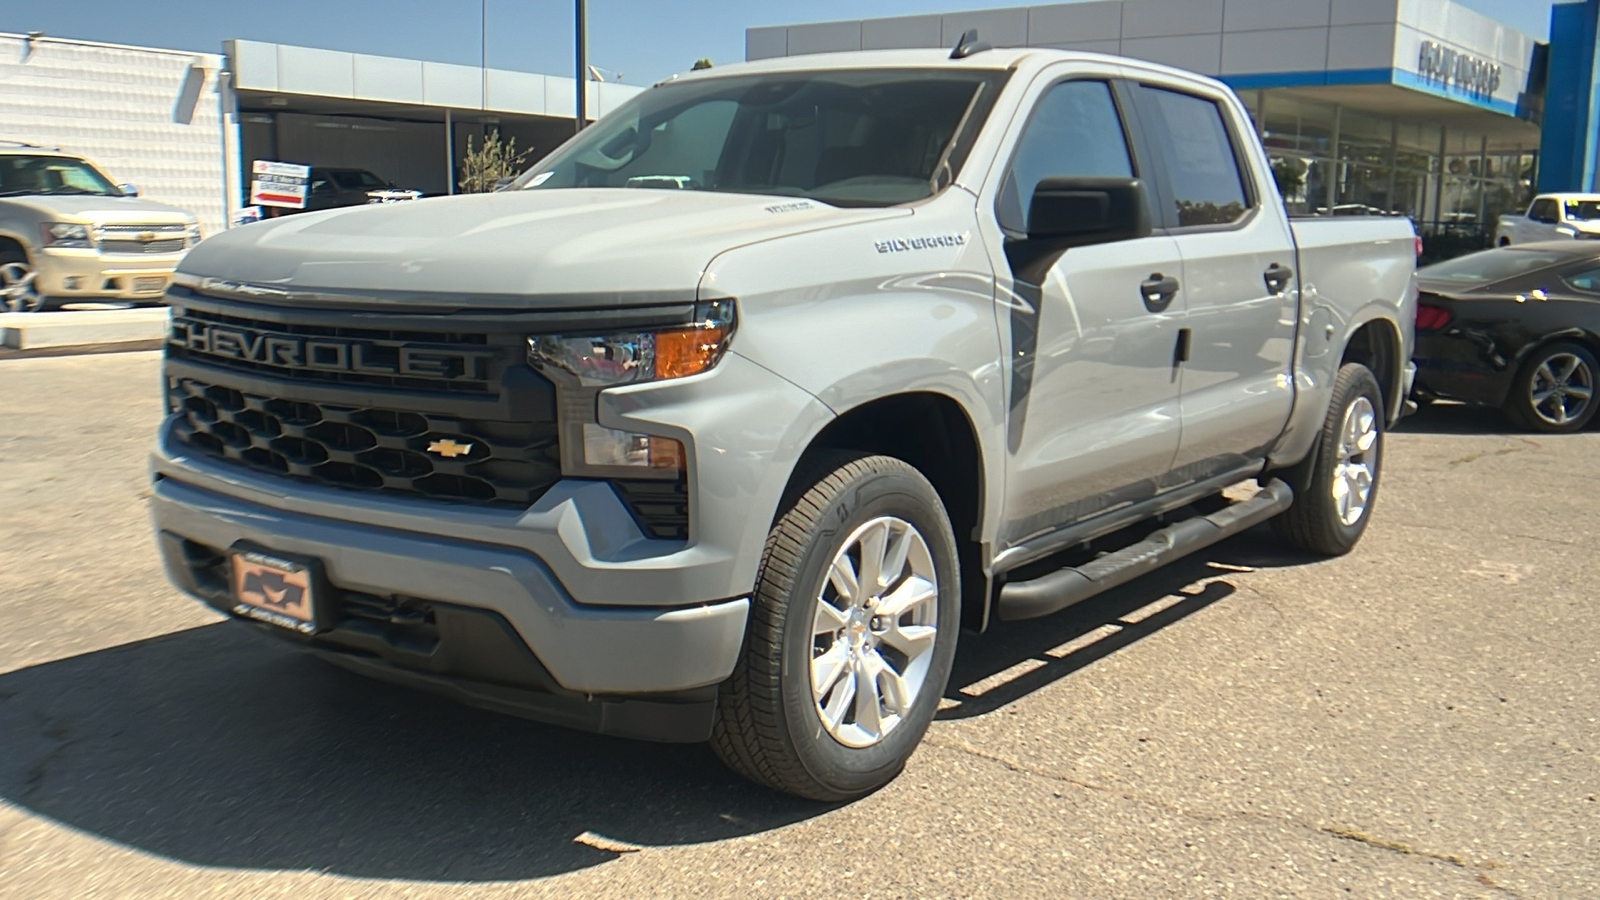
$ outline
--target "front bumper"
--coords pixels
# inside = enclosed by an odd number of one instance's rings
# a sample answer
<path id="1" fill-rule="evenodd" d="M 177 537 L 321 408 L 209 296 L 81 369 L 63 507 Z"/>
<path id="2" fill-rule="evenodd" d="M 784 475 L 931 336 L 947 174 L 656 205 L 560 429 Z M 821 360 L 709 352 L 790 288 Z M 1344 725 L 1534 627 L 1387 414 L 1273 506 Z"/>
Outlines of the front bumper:
<path id="1" fill-rule="evenodd" d="M 157 301 L 161 299 L 176 268 L 184 254 L 104 255 L 94 249 L 45 249 L 35 254 L 35 290 L 42 296 L 55 299 L 109 299 Z"/>
<path id="2" fill-rule="evenodd" d="M 325 519 L 278 510 L 164 478 L 153 485 L 152 515 L 168 575 L 183 590 L 226 613 L 232 609 L 225 551 L 240 541 L 321 561 L 327 588 L 319 602 L 326 605 L 328 626 L 306 641 L 310 648 L 375 676 L 454 694 L 469 702 L 588 729 L 631 736 L 695 740 L 709 721 L 710 688 L 730 675 L 743 639 L 748 598 L 676 608 L 595 608 L 575 604 L 539 558 L 521 550 Z M 695 726 L 649 727 L 663 706 L 696 711 Z"/>

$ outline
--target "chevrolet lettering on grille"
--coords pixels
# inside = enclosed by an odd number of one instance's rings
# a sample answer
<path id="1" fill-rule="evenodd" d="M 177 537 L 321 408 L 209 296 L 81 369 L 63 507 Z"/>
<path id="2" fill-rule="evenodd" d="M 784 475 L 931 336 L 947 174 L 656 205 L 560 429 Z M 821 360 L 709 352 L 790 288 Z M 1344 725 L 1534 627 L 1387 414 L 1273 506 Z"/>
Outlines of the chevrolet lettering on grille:
<path id="1" fill-rule="evenodd" d="M 480 380 L 486 377 L 485 368 L 490 352 L 439 345 L 305 336 L 250 328 L 230 327 L 174 315 L 169 341 L 194 353 L 288 369 L 401 376 L 441 380 Z"/>

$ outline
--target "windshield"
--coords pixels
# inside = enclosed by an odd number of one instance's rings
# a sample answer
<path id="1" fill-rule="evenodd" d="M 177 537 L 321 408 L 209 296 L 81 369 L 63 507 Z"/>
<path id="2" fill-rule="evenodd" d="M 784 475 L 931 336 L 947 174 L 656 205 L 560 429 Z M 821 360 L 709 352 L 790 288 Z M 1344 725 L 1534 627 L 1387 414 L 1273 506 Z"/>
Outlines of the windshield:
<path id="1" fill-rule="evenodd" d="M 388 183 L 372 173 L 364 170 L 329 170 L 328 177 L 343 190 L 362 190 L 388 187 Z"/>
<path id="2" fill-rule="evenodd" d="M 1566 217 L 1570 220 L 1580 220 L 1584 221 L 1600 219 L 1600 200 L 1593 200 L 1577 201 L 1569 200 L 1564 203 Z"/>
<path id="3" fill-rule="evenodd" d="M 68 157 L 48 155 L 0 155 L 0 196 L 13 196 L 31 194 L 83 194 L 105 196 L 123 196 L 119 189 L 85 161 Z"/>
<path id="4" fill-rule="evenodd" d="M 593 187 L 695 190 L 804 197 L 839 206 L 887 206 L 923 199 L 950 183 L 1005 76 L 1003 72 L 957 72 L 934 70 L 865 70 L 697 79 L 648 90 L 517 179 L 516 189 Z"/>
<path id="5" fill-rule="evenodd" d="M 1579 254 L 1547 250 L 1532 250 L 1513 247 L 1506 247 L 1482 251 L 1422 268 L 1417 271 L 1418 278 L 1469 284 L 1490 284 L 1569 261 Z"/>

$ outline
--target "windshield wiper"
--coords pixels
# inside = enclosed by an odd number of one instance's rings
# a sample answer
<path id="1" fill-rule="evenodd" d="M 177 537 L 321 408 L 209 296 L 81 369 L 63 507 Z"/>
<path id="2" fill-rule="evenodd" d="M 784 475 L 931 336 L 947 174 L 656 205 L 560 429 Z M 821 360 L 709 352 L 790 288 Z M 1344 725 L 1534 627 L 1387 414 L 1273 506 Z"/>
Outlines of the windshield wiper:
<path id="1" fill-rule="evenodd" d="M 64 185 L 50 189 L 41 193 L 49 195 L 68 194 L 95 194 L 96 192 L 72 185 Z"/>

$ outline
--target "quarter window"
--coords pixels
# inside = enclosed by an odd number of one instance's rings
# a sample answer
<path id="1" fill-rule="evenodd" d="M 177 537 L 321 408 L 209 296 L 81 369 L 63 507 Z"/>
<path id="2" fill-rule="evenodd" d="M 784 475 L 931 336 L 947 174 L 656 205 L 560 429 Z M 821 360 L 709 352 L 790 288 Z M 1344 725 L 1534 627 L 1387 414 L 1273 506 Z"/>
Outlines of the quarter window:
<path id="1" fill-rule="evenodd" d="M 1108 84 L 1101 81 L 1069 81 L 1052 86 L 1040 99 L 1019 140 L 1015 156 L 1000 195 L 997 213 L 1002 228 L 1015 233 L 1026 232 L 1026 211 L 1039 181 L 1052 177 L 1132 177 L 1134 173 L 1123 127 Z"/>
<path id="2" fill-rule="evenodd" d="M 1180 227 L 1230 224 L 1242 218 L 1251 205 L 1241 174 L 1235 147 L 1224 121 L 1222 110 L 1216 102 L 1196 96 L 1158 88 L 1144 87 L 1143 94 L 1152 104 L 1164 127 L 1167 171 Z"/>

